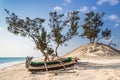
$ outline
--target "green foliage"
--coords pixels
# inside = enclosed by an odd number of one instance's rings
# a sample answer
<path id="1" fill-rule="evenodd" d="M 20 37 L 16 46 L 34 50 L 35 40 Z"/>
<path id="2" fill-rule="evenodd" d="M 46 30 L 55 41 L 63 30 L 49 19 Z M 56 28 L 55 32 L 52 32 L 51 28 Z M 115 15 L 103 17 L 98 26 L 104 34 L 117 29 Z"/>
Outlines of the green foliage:
<path id="1" fill-rule="evenodd" d="M 45 62 L 48 58 L 49 61 L 49 59 L 48 55 L 53 54 L 51 53 L 55 52 L 57 56 L 58 55 L 57 52 L 58 47 L 64 44 L 65 46 L 65 42 L 73 38 L 73 37 L 78 35 L 79 22 L 80 18 L 79 15 L 79 11 L 68 12 L 66 16 L 68 17 L 66 18 L 65 19 L 64 14 L 58 14 L 56 11 L 52 12 L 49 13 L 50 17 L 49 22 L 50 30 L 51 28 L 49 35 L 43 26 L 43 24 L 45 21 L 45 19 L 39 18 L 31 19 L 28 17 L 27 17 L 24 19 L 19 18 L 16 14 L 12 13 L 10 13 L 6 8 L 5 10 L 8 15 L 8 17 L 6 17 L 6 23 L 8 23 L 8 31 L 16 35 L 19 35 L 24 37 L 28 37 L 32 39 L 35 43 L 36 44 L 36 48 L 40 50 L 44 55 L 45 57 Z M 104 15 L 104 13 L 100 14 L 99 13 L 95 13 L 92 11 L 85 14 L 86 16 L 84 20 L 84 24 L 81 26 L 83 29 L 83 33 L 79 36 L 83 37 L 87 37 L 90 41 L 90 43 L 94 43 L 97 38 L 99 37 L 99 33 L 101 33 L 102 34 L 100 38 L 98 40 L 102 38 L 109 39 L 111 38 L 111 30 L 110 30 L 106 28 L 103 32 L 102 29 L 103 23 L 102 18 Z M 53 41 L 56 43 L 56 47 L 55 50 L 53 50 L 49 44 L 52 40 Z"/>
<path id="2" fill-rule="evenodd" d="M 77 29 L 78 31 L 79 25 L 78 24 L 80 19 L 78 15 L 79 13 L 79 11 L 74 11 L 72 12 L 68 12 L 67 15 L 67 19 L 64 23 L 64 25 L 68 25 L 70 27 L 69 30 L 70 37 L 77 35 L 78 35 Z"/>
<path id="3" fill-rule="evenodd" d="M 101 37 L 98 38 L 96 42 L 98 42 L 100 39 L 104 39 L 103 38 L 107 40 L 111 39 L 111 30 L 107 28 L 101 32 Z"/>
<path id="4" fill-rule="evenodd" d="M 49 15 L 50 13 L 50 17 L 49 21 L 50 23 L 49 25 L 51 29 L 51 33 L 49 35 L 43 26 L 42 24 L 45 22 L 45 19 L 39 18 L 31 19 L 28 17 L 24 18 L 26 19 L 21 19 L 14 13 L 10 13 L 9 10 L 5 9 L 5 10 L 8 15 L 8 17 L 6 17 L 6 21 L 8 24 L 8 31 L 9 31 L 14 34 L 17 35 L 23 36 L 24 37 L 28 37 L 32 39 L 35 43 L 36 44 L 36 48 L 40 50 L 45 56 L 45 60 L 47 59 L 46 57 L 54 52 L 54 50 L 51 48 L 50 48 L 49 44 L 51 40 L 52 39 L 57 45 L 55 50 L 56 55 L 57 54 L 57 50 L 59 46 L 59 45 L 63 45 L 65 42 L 69 40 L 74 36 L 78 34 L 77 32 L 78 26 L 78 22 L 80 18 L 79 19 L 78 13 L 80 12 L 76 11 L 72 12 L 67 14 L 72 16 L 70 16 L 66 19 L 68 20 L 62 21 L 62 16 L 63 18 L 64 14 L 59 14 L 55 11 L 56 12 L 50 12 Z M 64 32 L 65 27 L 67 27 L 68 31 L 64 33 L 63 30 Z M 66 24 L 70 23 L 69 24 L 69 25 Z"/>
<path id="5" fill-rule="evenodd" d="M 78 15 L 79 11 L 75 11 L 67 14 L 69 17 L 68 18 L 67 20 L 63 21 L 62 20 L 62 19 L 64 15 L 65 14 L 59 14 L 55 11 L 56 12 L 51 12 L 49 13 L 50 15 L 49 23 L 50 21 L 49 25 L 51 29 L 51 33 L 53 41 L 57 44 L 55 51 L 56 55 L 59 55 L 57 54 L 57 50 L 60 44 L 61 45 L 65 44 L 65 42 L 69 40 L 74 36 L 78 34 L 77 31 L 78 27 L 78 23 L 79 19 L 80 19 Z M 65 29 L 67 30 L 63 32 L 64 29 Z M 70 16 L 68 15 L 72 15 Z M 67 25 L 68 24 L 70 25 Z"/>
<path id="6" fill-rule="evenodd" d="M 104 13 L 101 14 L 95 13 L 92 11 L 90 12 L 89 12 L 84 15 L 86 15 L 86 19 L 85 17 L 84 22 L 85 22 L 82 26 L 83 30 L 84 30 L 82 34 L 80 36 L 84 37 L 85 35 L 90 41 L 90 43 L 94 43 L 96 38 L 98 38 L 98 34 L 100 33 L 101 29 L 101 28 L 103 25 L 102 16 L 103 18 Z"/>
<path id="7" fill-rule="evenodd" d="M 11 13 L 7 10 L 5 8 L 5 10 L 8 15 L 8 17 L 6 17 L 6 21 L 8 24 L 8 31 L 9 31 L 14 34 L 17 35 L 23 36 L 24 37 L 28 37 L 32 39 L 35 43 L 36 44 L 36 48 L 38 49 L 45 55 L 46 59 L 48 58 L 47 54 L 49 53 L 46 51 L 50 51 L 48 50 L 49 48 L 50 36 L 48 35 L 45 29 L 42 25 L 43 22 L 44 24 L 45 20 L 40 18 L 31 19 L 28 17 L 27 16 L 25 20 L 23 19 L 18 18 L 18 16 L 16 14 L 12 13 Z M 49 49 L 52 50 L 52 48 Z"/>
<path id="8" fill-rule="evenodd" d="M 54 50 L 51 48 L 47 48 L 47 52 L 50 56 L 53 52 L 54 54 Z"/>
<path id="9" fill-rule="evenodd" d="M 62 35 L 63 26 L 62 25 L 62 21 L 60 19 L 65 15 L 63 14 L 58 15 L 56 11 L 55 12 L 51 12 L 49 13 L 50 15 L 50 20 L 49 18 L 50 24 L 49 23 L 50 27 L 52 30 L 51 29 L 53 40 L 58 44 L 62 44 L 63 42 L 63 36 L 65 35 Z"/>
<path id="10" fill-rule="evenodd" d="M 102 32 L 102 37 L 106 39 L 110 39 L 111 37 L 111 30 L 107 28 L 103 31 Z"/>

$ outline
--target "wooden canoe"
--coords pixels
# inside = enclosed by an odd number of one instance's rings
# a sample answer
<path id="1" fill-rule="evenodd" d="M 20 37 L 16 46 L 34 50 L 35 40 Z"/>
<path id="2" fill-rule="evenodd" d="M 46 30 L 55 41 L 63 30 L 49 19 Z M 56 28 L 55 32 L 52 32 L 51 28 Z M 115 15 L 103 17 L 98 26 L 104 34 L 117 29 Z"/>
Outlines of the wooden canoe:
<path id="1" fill-rule="evenodd" d="M 67 69 L 65 68 L 73 65 L 78 61 L 75 59 L 71 58 L 67 58 L 67 59 L 60 61 L 44 62 L 37 62 L 39 63 L 35 62 L 33 66 L 33 64 L 30 64 L 34 62 L 31 62 L 28 66 L 28 70 L 32 72 L 33 71 L 47 71 L 51 70 L 62 69 L 60 68 Z"/>

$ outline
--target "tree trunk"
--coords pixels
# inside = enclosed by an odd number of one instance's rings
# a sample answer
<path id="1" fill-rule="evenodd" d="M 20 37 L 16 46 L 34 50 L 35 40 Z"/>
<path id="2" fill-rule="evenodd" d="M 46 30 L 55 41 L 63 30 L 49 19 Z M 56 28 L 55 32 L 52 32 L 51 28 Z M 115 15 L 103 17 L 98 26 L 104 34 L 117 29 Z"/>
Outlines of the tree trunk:
<path id="1" fill-rule="evenodd" d="M 27 56 L 26 59 L 26 68 L 28 68 L 31 60 L 34 58 L 32 57 Z"/>
<path id="2" fill-rule="evenodd" d="M 90 43 L 94 43 L 95 39 L 96 38 L 91 38 L 90 41 Z"/>
<path id="3" fill-rule="evenodd" d="M 95 37 L 93 37 L 93 43 L 95 43 Z"/>
<path id="4" fill-rule="evenodd" d="M 57 50 L 59 46 L 59 43 L 56 47 L 55 51 L 56 55 L 57 57 L 58 55 Z"/>
<path id="5" fill-rule="evenodd" d="M 90 39 L 90 43 L 93 43 L 93 41 L 94 40 Z"/>
<path id="6" fill-rule="evenodd" d="M 48 56 L 45 52 L 40 50 L 44 55 L 45 57 L 44 61 L 48 61 L 46 60 L 50 61 L 49 57 Z"/>

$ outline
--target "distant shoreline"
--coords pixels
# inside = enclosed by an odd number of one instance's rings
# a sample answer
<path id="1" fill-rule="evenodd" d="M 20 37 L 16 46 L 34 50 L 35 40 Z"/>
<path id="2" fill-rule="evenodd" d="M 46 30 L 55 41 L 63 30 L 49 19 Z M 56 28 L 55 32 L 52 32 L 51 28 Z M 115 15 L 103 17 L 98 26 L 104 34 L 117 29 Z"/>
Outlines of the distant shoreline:
<path id="1" fill-rule="evenodd" d="M 6 67 L 13 66 L 13 65 L 25 62 L 25 57 L 0 57 L 0 68 L 5 68 Z"/>

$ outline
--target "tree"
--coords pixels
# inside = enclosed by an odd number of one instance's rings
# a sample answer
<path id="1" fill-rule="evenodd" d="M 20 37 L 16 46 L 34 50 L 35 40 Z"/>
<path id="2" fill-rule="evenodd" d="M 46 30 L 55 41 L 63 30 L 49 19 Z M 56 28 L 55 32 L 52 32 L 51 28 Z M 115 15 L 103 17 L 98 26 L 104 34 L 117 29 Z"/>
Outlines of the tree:
<path id="1" fill-rule="evenodd" d="M 63 26 L 61 25 L 62 21 L 60 19 L 65 15 L 63 14 L 57 15 L 57 14 L 56 10 L 55 12 L 50 12 L 49 14 L 50 16 L 49 23 L 50 21 L 49 25 L 51 29 L 51 34 L 53 35 L 51 35 L 53 39 L 53 42 L 54 40 L 57 45 L 55 49 L 56 57 L 58 55 L 57 50 L 60 44 L 61 46 L 63 42 L 64 43 L 63 39 L 64 35 L 61 34 L 62 30 L 63 30 Z"/>
<path id="2" fill-rule="evenodd" d="M 112 42 L 113 41 L 109 39 L 111 39 L 111 30 L 107 28 L 101 32 L 101 38 L 100 36 L 96 42 L 100 41 L 98 40 L 105 38 L 103 39 L 110 40 L 108 43 L 109 46 L 116 46 L 116 44 Z"/>
<path id="3" fill-rule="evenodd" d="M 68 12 L 67 17 L 67 21 L 66 19 L 64 23 L 66 26 L 67 24 L 69 28 L 70 26 L 68 34 L 69 33 L 70 34 L 70 38 L 72 38 L 74 36 L 78 35 L 78 31 L 77 33 L 79 27 L 79 23 L 78 25 L 80 18 L 78 14 L 79 14 L 79 11 L 75 11 L 71 12 Z"/>
<path id="4" fill-rule="evenodd" d="M 47 61 L 45 60 L 50 60 L 48 56 L 48 54 L 49 54 L 53 53 L 53 49 L 49 47 L 51 46 L 49 45 L 50 41 L 50 36 L 46 31 L 42 24 L 45 22 L 45 19 L 38 18 L 32 19 L 31 19 L 28 17 L 27 16 L 25 20 L 23 19 L 18 18 L 18 16 L 14 13 L 10 13 L 9 10 L 5 9 L 5 10 L 8 15 L 8 17 L 6 17 L 6 21 L 8 24 L 8 31 L 9 31 L 14 34 L 17 35 L 24 36 L 22 37 L 27 37 L 31 38 L 34 42 L 36 46 L 36 48 L 42 52 L 45 57 L 45 59 L 43 60 Z"/>
<path id="5" fill-rule="evenodd" d="M 52 38 L 53 40 L 57 45 L 55 49 L 55 54 L 58 55 L 58 54 L 57 50 L 59 46 L 65 44 L 65 42 L 69 40 L 74 36 L 78 34 L 77 31 L 78 27 L 78 23 L 79 19 L 80 19 L 78 15 L 79 11 L 74 11 L 70 13 L 67 14 L 72 16 L 69 16 L 67 20 L 63 21 L 62 20 L 62 16 L 63 18 L 64 14 L 59 14 L 55 11 L 53 12 L 48 13 L 50 14 L 49 25 L 51 29 Z"/>
<path id="6" fill-rule="evenodd" d="M 101 34 L 102 32 L 101 37 L 99 37 L 97 41 L 96 41 L 97 43 L 100 39 L 104 39 L 103 38 L 108 40 L 109 39 L 111 38 L 111 30 L 107 28 L 101 32 Z"/>
<path id="7" fill-rule="evenodd" d="M 95 13 L 92 11 L 89 12 L 84 15 L 86 15 L 86 19 L 85 17 L 84 22 L 85 22 L 82 26 L 83 30 L 84 30 L 82 34 L 80 36 L 84 37 L 85 35 L 90 41 L 90 43 L 94 43 L 96 38 L 98 38 L 98 34 L 101 32 L 101 28 L 103 25 L 102 17 L 103 17 L 105 13 L 99 14 L 100 13 Z"/>

